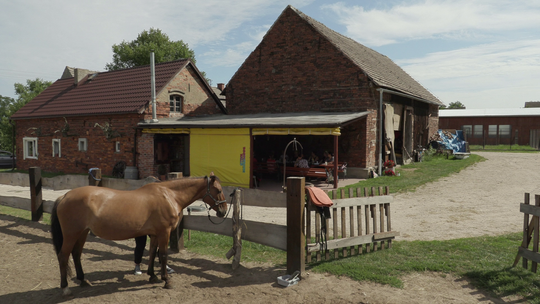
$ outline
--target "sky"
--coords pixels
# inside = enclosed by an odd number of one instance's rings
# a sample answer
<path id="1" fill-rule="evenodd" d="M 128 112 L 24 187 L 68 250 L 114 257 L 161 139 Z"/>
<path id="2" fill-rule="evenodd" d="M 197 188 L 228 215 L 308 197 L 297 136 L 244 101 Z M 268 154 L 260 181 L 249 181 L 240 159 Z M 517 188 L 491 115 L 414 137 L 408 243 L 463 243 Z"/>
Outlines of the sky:
<path id="1" fill-rule="evenodd" d="M 134 40 L 141 31 L 157 28 L 168 35 L 172 41 L 183 40 L 195 52 L 198 69 L 207 73 L 214 87 L 218 83 L 227 83 L 286 7 L 290 5 L 332 29 L 390 58 L 445 104 L 459 101 L 469 108 L 521 108 L 528 101 L 540 101 L 540 0 L 345 0 L 339 1 L 323 0 L 151 0 L 82 1 L 78 0 L 0 0 L 0 95 L 15 98 L 14 84 L 37 78 L 54 82 L 60 78 L 66 66 L 103 71 L 106 64 L 112 62 L 112 45 Z"/>

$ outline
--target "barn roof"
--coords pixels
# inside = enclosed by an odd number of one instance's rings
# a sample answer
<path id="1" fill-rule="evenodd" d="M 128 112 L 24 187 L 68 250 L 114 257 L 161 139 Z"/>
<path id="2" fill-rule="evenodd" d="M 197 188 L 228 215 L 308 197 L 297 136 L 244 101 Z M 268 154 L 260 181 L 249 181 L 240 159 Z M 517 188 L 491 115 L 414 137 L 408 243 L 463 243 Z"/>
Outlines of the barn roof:
<path id="1" fill-rule="evenodd" d="M 315 20 L 289 5 L 286 9 L 290 9 L 296 13 L 345 55 L 356 65 L 379 87 L 393 90 L 413 96 L 430 103 L 438 105 L 444 105 L 441 101 L 426 89 L 406 72 L 389 58 L 359 43 L 352 39 L 330 29 L 323 24 Z"/>
<path id="2" fill-rule="evenodd" d="M 524 116 L 540 116 L 540 108 L 493 108 L 489 109 L 445 109 L 439 111 L 439 118 L 452 117 L 501 117 Z"/>

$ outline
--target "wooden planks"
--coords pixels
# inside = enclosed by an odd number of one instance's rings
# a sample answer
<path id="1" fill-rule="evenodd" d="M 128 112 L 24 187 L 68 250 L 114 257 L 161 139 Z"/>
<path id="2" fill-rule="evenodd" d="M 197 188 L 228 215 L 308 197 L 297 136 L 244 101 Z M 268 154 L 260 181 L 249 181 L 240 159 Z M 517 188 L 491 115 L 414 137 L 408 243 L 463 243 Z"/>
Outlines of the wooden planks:
<path id="1" fill-rule="evenodd" d="M 327 233 L 333 237 L 327 240 L 326 245 L 321 243 L 320 234 L 320 216 L 309 204 L 306 213 L 306 231 L 309 231 L 306 260 L 308 263 L 314 260 L 319 261 L 323 259 L 329 260 L 331 255 L 329 251 L 333 251 L 332 258 L 345 257 L 390 248 L 391 242 L 400 233 L 392 230 L 390 208 L 393 198 L 389 193 L 388 187 L 380 188 L 358 188 L 340 189 L 339 198 L 336 189 L 328 193 L 333 200 L 334 204 L 331 208 L 332 220 L 327 223 Z M 312 223 L 315 223 L 315 227 L 311 227 Z M 326 246 L 326 252 L 323 251 Z"/>

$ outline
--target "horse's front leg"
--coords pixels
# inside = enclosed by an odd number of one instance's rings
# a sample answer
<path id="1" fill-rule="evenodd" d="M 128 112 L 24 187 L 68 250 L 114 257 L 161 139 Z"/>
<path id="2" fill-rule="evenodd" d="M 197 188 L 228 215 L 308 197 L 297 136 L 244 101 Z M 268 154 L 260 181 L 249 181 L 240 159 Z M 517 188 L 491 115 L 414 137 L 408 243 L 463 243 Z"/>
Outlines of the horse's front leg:
<path id="1" fill-rule="evenodd" d="M 159 241 L 158 239 L 159 247 L 159 254 L 161 262 L 161 279 L 165 281 L 165 283 L 164 288 L 168 289 L 172 289 L 172 288 L 168 274 L 167 270 L 168 248 L 168 244 L 170 232 L 167 232 L 162 235 L 159 236 Z"/>
<path id="2" fill-rule="evenodd" d="M 155 283 L 160 282 L 159 281 L 154 271 L 154 262 L 156 254 L 158 242 L 157 241 L 157 237 L 155 236 L 150 236 L 150 251 L 149 264 L 148 268 L 147 273 L 150 277 L 149 281 L 152 283 Z"/>

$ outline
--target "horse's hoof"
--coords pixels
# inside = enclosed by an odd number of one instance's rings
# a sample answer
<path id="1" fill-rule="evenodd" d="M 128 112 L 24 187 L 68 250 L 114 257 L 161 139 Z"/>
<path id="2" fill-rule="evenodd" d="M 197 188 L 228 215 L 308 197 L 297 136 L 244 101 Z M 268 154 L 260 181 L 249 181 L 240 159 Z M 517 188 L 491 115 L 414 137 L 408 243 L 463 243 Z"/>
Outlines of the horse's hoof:
<path id="1" fill-rule="evenodd" d="M 80 287 L 89 287 L 93 285 L 87 280 L 82 280 L 80 284 Z"/>
<path id="2" fill-rule="evenodd" d="M 70 287 L 64 287 L 66 288 L 62 288 L 62 293 L 63 297 L 68 297 L 72 296 L 72 293 L 70 289 L 68 288 Z"/>
<path id="3" fill-rule="evenodd" d="M 164 286 L 164 289 L 173 289 L 173 287 L 171 283 L 170 282 L 166 282 Z"/>
<path id="4" fill-rule="evenodd" d="M 149 280 L 150 283 L 159 283 L 160 281 L 156 275 L 152 276 L 151 276 Z"/>

